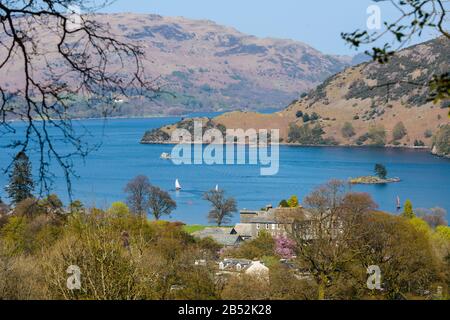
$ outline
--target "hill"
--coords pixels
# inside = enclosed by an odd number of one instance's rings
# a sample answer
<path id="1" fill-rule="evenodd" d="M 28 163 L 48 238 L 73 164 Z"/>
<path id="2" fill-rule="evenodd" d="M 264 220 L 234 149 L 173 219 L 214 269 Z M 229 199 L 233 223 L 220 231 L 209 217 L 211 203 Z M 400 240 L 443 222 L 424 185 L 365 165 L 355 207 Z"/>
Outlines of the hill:
<path id="1" fill-rule="evenodd" d="M 278 129 L 283 143 L 310 145 L 342 145 L 361 146 L 365 145 L 386 146 L 431 147 L 433 143 L 433 136 L 437 131 L 448 123 L 447 112 L 448 100 L 438 105 L 428 101 L 428 87 L 419 84 L 428 82 L 434 73 L 442 73 L 449 70 L 450 44 L 446 39 L 439 38 L 434 40 L 404 49 L 400 52 L 387 64 L 382 65 L 375 62 L 369 62 L 350 67 L 330 77 L 319 86 L 292 103 L 284 110 L 270 115 L 251 112 L 238 112 L 226 113 L 212 120 L 217 124 L 230 128 Z M 169 127 L 162 128 L 168 135 L 173 128 Z M 147 138 L 143 142 L 151 142 L 151 135 L 147 133 Z"/>
<path id="2" fill-rule="evenodd" d="M 352 57 L 326 55 L 303 43 L 297 41 L 265 38 L 260 38 L 244 34 L 232 28 L 219 25 L 211 21 L 186 19 L 181 17 L 163 17 L 158 15 L 122 13 L 118 14 L 98 14 L 93 19 L 97 22 L 107 26 L 108 31 L 117 38 L 142 47 L 145 54 L 144 66 L 150 78 L 157 79 L 164 89 L 176 95 L 164 95 L 154 104 L 146 104 L 137 99 L 125 100 L 113 115 L 118 116 L 139 116 L 163 114 L 177 114 L 193 112 L 242 110 L 247 109 L 255 110 L 263 108 L 283 108 L 300 94 L 320 84 L 323 80 L 352 64 Z M 20 71 L 22 64 L 12 62 L 7 71 L 3 68 L 0 77 L 0 82 L 12 92 L 23 84 Z M 36 37 L 41 37 L 46 44 L 55 43 L 57 38 L 51 29 L 36 23 Z M 101 110 L 86 110 L 81 103 L 70 110 L 73 115 L 83 117 L 102 116 Z M 33 71 L 45 75 L 50 71 L 39 67 Z M 53 59 L 54 68 L 61 64 L 52 54 L 47 60 Z"/>

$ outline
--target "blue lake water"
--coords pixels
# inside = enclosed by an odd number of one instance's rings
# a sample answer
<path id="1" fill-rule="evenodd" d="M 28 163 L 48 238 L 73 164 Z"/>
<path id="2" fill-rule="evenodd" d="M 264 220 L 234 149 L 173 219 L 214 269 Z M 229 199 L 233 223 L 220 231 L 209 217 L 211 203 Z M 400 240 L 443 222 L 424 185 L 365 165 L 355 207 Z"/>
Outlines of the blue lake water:
<path id="1" fill-rule="evenodd" d="M 280 146 L 280 170 L 276 176 L 260 176 L 260 166 L 248 165 L 175 165 L 170 161 L 159 159 L 162 152 L 171 152 L 172 146 L 166 145 L 140 145 L 139 141 L 146 130 L 179 121 L 180 117 L 166 118 L 97 120 L 88 120 L 78 121 L 92 134 L 87 138 L 92 144 L 102 142 L 101 148 L 91 154 L 85 161 L 75 159 L 75 168 L 79 178 L 73 180 L 73 190 L 74 198 L 82 200 L 87 206 L 107 207 L 114 201 L 124 200 L 123 188 L 130 179 L 139 174 L 146 174 L 153 183 L 169 191 L 179 206 L 170 219 L 193 224 L 207 224 L 208 203 L 202 200 L 202 194 L 218 185 L 230 195 L 236 198 L 239 208 L 258 209 L 268 204 L 276 205 L 281 200 L 295 194 L 301 199 L 314 188 L 332 178 L 345 179 L 352 177 L 372 174 L 375 162 L 387 165 L 389 176 L 402 178 L 402 183 L 385 185 L 355 186 L 352 190 L 370 193 L 383 210 L 395 213 L 397 195 L 404 201 L 409 198 L 415 207 L 428 208 L 438 206 L 450 211 L 450 161 L 432 156 L 426 151 L 368 148 L 302 147 Z M 67 201 L 65 180 L 61 176 L 55 163 L 54 170 L 56 177 L 54 191 Z M 0 168 L 4 168 L 9 163 L 12 150 L 0 149 Z M 0 177 L 0 196 L 6 198 L 3 188 L 7 183 L 7 178 L 3 173 Z M 178 177 L 183 187 L 183 192 L 174 192 L 174 182 Z M 10 135 L 1 137 L 0 145 L 7 145 L 14 138 Z M 20 133 L 21 123 L 14 124 Z M 239 221 L 237 214 L 233 222 Z M 55 138 L 62 138 L 55 134 Z"/>

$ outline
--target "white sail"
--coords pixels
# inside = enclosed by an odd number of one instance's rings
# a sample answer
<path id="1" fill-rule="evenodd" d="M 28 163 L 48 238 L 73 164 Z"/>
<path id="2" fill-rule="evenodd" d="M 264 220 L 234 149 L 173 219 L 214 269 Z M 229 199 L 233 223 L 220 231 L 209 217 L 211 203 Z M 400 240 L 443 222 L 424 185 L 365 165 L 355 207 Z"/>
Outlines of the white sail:
<path id="1" fill-rule="evenodd" d="M 215 188 L 215 192 L 216 190 L 218 193 L 219 189 L 219 185 L 217 184 Z"/>
<path id="2" fill-rule="evenodd" d="M 176 191 L 177 190 L 181 190 L 182 189 L 178 179 L 176 179 L 175 184 Z"/>

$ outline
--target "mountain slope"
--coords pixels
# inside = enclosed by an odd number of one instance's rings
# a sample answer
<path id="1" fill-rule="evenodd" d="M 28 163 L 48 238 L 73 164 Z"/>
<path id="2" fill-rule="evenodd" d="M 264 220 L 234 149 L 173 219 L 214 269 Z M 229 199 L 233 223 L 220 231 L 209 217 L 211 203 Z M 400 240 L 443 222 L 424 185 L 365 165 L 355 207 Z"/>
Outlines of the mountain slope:
<path id="1" fill-rule="evenodd" d="M 440 38 L 402 50 L 387 65 L 381 65 L 375 62 L 364 63 L 347 69 L 329 78 L 315 89 L 293 103 L 284 110 L 270 115 L 266 115 L 250 112 L 234 112 L 224 114 L 214 119 L 215 123 L 231 128 L 279 129 L 283 143 L 310 144 L 423 146 L 432 146 L 432 135 L 442 126 L 449 123 L 447 112 L 448 100 L 437 105 L 427 101 L 429 87 L 417 85 L 429 81 L 434 73 L 442 73 L 449 70 L 450 45 L 447 39 Z M 163 128 L 170 135 L 171 127 Z"/>
<path id="2" fill-rule="evenodd" d="M 145 67 L 151 78 L 158 78 L 166 90 L 175 94 L 175 98 L 170 95 L 165 95 L 154 105 L 140 104 L 138 99 L 125 102 L 115 115 L 131 115 L 135 116 L 164 113 L 180 113 L 200 111 L 270 108 L 285 106 L 300 94 L 314 87 L 331 75 L 342 70 L 352 63 L 352 58 L 326 55 L 305 44 L 291 40 L 263 39 L 241 33 L 235 29 L 219 25 L 211 21 L 193 20 L 177 17 L 125 13 L 123 14 L 100 14 L 95 17 L 96 21 L 108 26 L 108 30 L 114 35 L 129 42 L 142 46 L 146 55 Z M 8 88 L 14 91 L 14 87 L 21 86 L 20 63 L 10 69 L 8 74 L 0 74 L 0 78 L 7 79 Z M 54 42 L 55 38 L 48 29 L 40 33 L 46 43 Z M 77 115 L 94 116 L 96 114 L 83 113 L 82 108 L 76 111 Z"/>

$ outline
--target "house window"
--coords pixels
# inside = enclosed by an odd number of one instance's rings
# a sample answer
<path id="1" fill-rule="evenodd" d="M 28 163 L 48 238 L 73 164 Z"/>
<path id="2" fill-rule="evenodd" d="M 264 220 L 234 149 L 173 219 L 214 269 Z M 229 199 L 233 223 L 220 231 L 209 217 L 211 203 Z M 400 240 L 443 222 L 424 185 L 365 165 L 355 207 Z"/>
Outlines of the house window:
<path id="1" fill-rule="evenodd" d="M 272 230 L 275 230 L 276 228 L 276 224 L 272 224 Z"/>
<path id="2" fill-rule="evenodd" d="M 269 230 L 270 226 L 269 224 L 266 224 L 266 229 Z"/>

